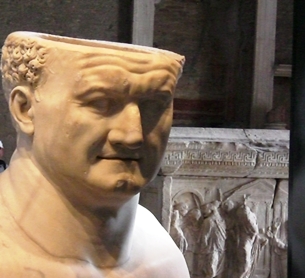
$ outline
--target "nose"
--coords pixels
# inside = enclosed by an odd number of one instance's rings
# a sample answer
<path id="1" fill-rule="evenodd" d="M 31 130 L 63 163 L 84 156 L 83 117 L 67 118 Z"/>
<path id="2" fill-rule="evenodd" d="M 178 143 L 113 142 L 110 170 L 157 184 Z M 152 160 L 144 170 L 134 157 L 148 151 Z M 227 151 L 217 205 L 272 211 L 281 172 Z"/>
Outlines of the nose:
<path id="1" fill-rule="evenodd" d="M 141 147 L 144 141 L 143 136 L 141 117 L 140 111 L 138 105 L 134 103 L 128 103 L 112 120 L 113 125 L 108 135 L 108 139 L 111 144 L 116 145 L 121 145 L 126 147 L 130 149 L 137 149 Z"/>

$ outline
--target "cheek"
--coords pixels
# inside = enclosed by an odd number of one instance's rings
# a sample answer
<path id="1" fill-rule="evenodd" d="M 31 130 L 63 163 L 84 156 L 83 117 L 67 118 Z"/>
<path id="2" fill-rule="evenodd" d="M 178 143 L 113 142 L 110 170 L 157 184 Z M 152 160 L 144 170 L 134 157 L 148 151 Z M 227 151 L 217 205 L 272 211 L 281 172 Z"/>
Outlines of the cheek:
<path id="1" fill-rule="evenodd" d="M 164 113 L 162 117 L 160 120 L 159 124 L 157 125 L 157 129 L 160 134 L 161 138 L 167 142 L 172 125 L 173 115 L 173 109 L 169 109 L 165 114 Z"/>
<path id="2" fill-rule="evenodd" d="M 74 140 L 81 136 L 83 134 L 87 132 L 86 126 L 81 123 L 82 122 L 76 119 L 67 119 L 64 123 L 62 127 L 62 132 L 64 136 L 68 139 Z"/>
<path id="3" fill-rule="evenodd" d="M 77 111 L 70 111 L 64 118 L 62 123 L 58 124 L 61 125 L 62 129 L 61 131 L 66 138 L 70 138 L 72 140 L 77 140 L 78 138 L 89 137 L 90 137 L 90 134 L 94 134 L 98 126 L 95 122 L 87 118 L 82 114 Z"/>
<path id="4" fill-rule="evenodd" d="M 150 153 L 150 160 L 154 160 L 155 163 L 158 164 L 160 163 L 165 151 L 167 145 L 169 133 L 169 131 L 164 131 L 164 130 L 157 132 L 155 129 L 154 132 L 150 133 L 148 137 L 147 138 L 147 153 Z"/>
<path id="5" fill-rule="evenodd" d="M 73 117 L 67 118 L 60 132 L 63 133 L 64 138 L 62 140 L 66 143 L 62 146 L 69 148 L 66 144 L 73 146 L 72 149 L 76 150 L 79 156 L 89 156 L 96 155 L 96 152 L 100 151 L 105 143 L 107 136 L 107 127 L 105 121 L 100 119 L 98 120 L 90 118 L 91 119 L 87 118 L 83 115 L 76 113 Z"/>
<path id="6" fill-rule="evenodd" d="M 158 149 L 162 150 L 164 151 L 166 147 L 168 140 L 171 128 L 171 122 L 172 124 L 171 117 L 166 117 L 163 121 L 159 123 L 159 125 L 155 128 L 151 134 L 151 140 L 157 145 Z"/>

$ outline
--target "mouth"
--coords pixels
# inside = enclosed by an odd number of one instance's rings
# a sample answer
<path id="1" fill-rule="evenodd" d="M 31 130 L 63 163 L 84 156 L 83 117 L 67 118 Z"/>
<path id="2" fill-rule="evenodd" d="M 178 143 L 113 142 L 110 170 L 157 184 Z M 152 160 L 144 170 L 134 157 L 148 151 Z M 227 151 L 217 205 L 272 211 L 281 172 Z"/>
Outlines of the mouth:
<path id="1" fill-rule="evenodd" d="M 104 156 L 98 156 L 96 157 L 98 161 L 101 160 L 116 160 L 130 162 L 135 161 L 139 161 L 140 159 L 141 158 L 137 155 L 131 156 L 127 156 L 121 155 L 119 156 L 106 155 Z"/>

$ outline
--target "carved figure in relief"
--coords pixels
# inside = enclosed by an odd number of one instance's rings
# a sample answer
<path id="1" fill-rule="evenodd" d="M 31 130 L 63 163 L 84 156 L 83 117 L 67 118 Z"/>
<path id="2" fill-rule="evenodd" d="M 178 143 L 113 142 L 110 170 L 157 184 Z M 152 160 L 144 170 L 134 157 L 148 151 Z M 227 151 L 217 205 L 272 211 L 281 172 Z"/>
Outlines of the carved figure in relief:
<path id="1" fill-rule="evenodd" d="M 189 207 L 187 203 L 180 202 L 182 203 L 178 203 L 173 206 L 173 210 L 177 210 L 179 214 L 180 223 L 181 221 L 182 223 L 182 219 L 186 216 L 189 211 Z"/>
<path id="2" fill-rule="evenodd" d="M 184 218 L 188 212 L 189 208 L 188 204 L 186 203 L 180 202 L 175 204 L 174 203 L 172 214 L 170 233 L 171 237 L 172 237 L 182 253 L 186 251 L 188 243 L 184 235 L 183 229 L 184 225 Z"/>
<path id="3" fill-rule="evenodd" d="M 238 247 L 237 244 L 237 232 L 236 223 L 238 220 L 236 216 L 236 205 L 232 200 L 228 199 L 222 203 L 221 210 L 224 221 L 225 219 L 226 227 L 226 243 L 225 268 L 226 270 L 221 277 L 231 278 L 232 277 L 237 277 L 236 274 L 236 263 L 235 258 L 232 257 L 232 254 L 236 254 L 236 251 Z"/>
<path id="4" fill-rule="evenodd" d="M 197 273 L 197 269 L 196 264 L 198 260 L 198 243 L 200 232 L 201 217 L 201 213 L 200 209 L 195 207 L 190 210 L 185 217 L 184 224 L 184 233 L 187 243 L 187 247 L 185 252 L 184 255 L 185 258 L 191 275 Z"/>
<path id="5" fill-rule="evenodd" d="M 185 59 L 177 54 L 152 48 L 107 42 L 83 40 L 36 33 L 17 32 L 9 35 L 2 50 L 2 73 L 3 87 L 17 132 L 17 146 L 8 168 L 0 176 L 0 211 L 1 225 L 0 234 L 1 246 L 0 277 L 63 277 L 67 278 L 74 277 L 157 277 L 188 278 L 189 274 L 183 256 L 167 233 L 152 215 L 138 204 L 139 192 L 157 173 L 168 139 L 172 118 L 173 93 Z"/>
<path id="6" fill-rule="evenodd" d="M 182 253 L 185 253 L 188 247 L 188 243 L 181 228 L 181 223 L 178 210 L 174 210 L 172 214 L 171 225 L 170 230 L 170 234 L 176 244 Z"/>
<path id="7" fill-rule="evenodd" d="M 274 277 L 281 277 L 286 278 L 287 276 L 287 253 L 288 249 L 287 234 L 287 227 L 288 221 L 282 222 L 281 219 L 277 218 L 274 222 L 273 226 L 268 229 L 267 234 L 271 241 L 271 245 L 273 250 L 273 272 L 276 273 Z"/>
<path id="8" fill-rule="evenodd" d="M 212 278 L 218 275 L 223 272 L 224 268 L 225 251 L 226 233 L 226 227 L 225 222 L 219 212 L 219 201 L 215 201 L 204 205 L 201 208 L 203 219 L 202 225 L 200 230 L 199 247 L 198 265 L 198 269 L 201 273 L 203 278 Z"/>
<path id="9" fill-rule="evenodd" d="M 237 222 L 236 221 L 237 233 L 237 249 L 236 251 L 238 263 L 236 277 L 245 278 L 250 277 L 254 270 L 259 255 L 260 245 L 261 244 L 260 239 L 259 232 L 256 215 L 254 214 L 246 203 L 246 197 L 244 203 L 237 208 L 236 212 L 236 216 Z"/>

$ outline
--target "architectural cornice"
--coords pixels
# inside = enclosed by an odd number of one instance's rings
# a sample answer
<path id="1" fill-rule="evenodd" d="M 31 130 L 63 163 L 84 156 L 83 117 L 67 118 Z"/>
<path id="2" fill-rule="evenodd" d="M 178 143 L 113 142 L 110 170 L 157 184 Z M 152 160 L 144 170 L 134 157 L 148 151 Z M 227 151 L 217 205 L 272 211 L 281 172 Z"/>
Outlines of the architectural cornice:
<path id="1" fill-rule="evenodd" d="M 172 129 L 168 145 L 161 168 L 162 174 L 174 176 L 174 175 L 218 177 L 284 178 L 288 178 L 289 167 L 289 131 L 285 130 L 264 130 L 242 129 L 193 128 L 181 128 L 177 127 Z"/>

